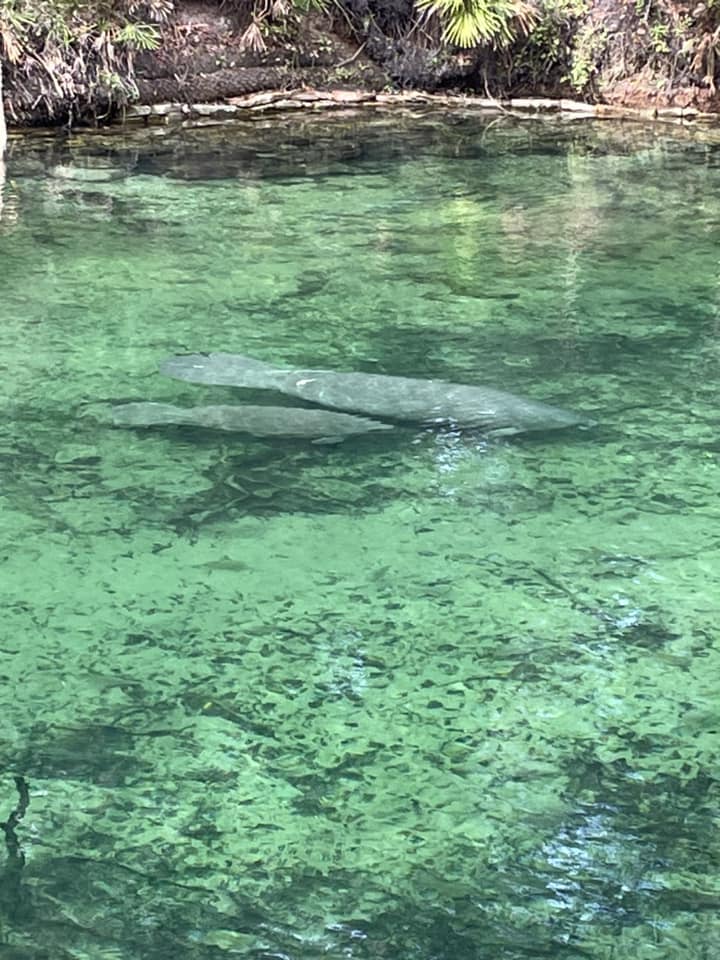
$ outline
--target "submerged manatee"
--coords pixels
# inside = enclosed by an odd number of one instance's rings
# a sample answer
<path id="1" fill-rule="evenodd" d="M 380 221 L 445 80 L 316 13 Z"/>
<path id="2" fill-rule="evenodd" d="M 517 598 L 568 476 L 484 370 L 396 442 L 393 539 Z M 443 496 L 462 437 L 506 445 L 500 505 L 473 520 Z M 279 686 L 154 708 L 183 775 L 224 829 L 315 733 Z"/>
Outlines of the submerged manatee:
<path id="1" fill-rule="evenodd" d="M 245 433 L 258 437 L 308 438 L 315 443 L 336 443 L 348 436 L 375 431 L 392 429 L 391 425 L 352 415 L 327 411 L 287 407 L 241 405 L 237 406 L 221 405 L 184 408 L 164 403 L 138 402 L 114 407 L 112 411 L 114 425 L 139 428 L 158 425 L 179 425 L 198 426 L 225 431 Z"/>
<path id="2" fill-rule="evenodd" d="M 209 353 L 173 357 L 160 364 L 161 373 L 189 382 L 251 388 L 271 389 L 328 407 L 399 420 L 452 425 L 462 428 L 479 428 L 494 436 L 509 435 L 529 431 L 556 429 L 592 423 L 587 418 L 573 412 L 486 387 L 455 384 L 440 380 L 430 380 L 361 373 L 347 373 L 319 370 L 289 370 L 239 355 L 223 353 Z"/>

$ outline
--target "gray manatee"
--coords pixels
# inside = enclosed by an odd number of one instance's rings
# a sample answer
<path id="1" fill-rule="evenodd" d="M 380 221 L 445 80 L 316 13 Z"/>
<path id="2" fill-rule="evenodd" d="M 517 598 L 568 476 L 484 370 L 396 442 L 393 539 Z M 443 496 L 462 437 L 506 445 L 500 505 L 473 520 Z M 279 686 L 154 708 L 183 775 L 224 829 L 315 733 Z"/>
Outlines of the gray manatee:
<path id="1" fill-rule="evenodd" d="M 588 418 L 573 412 L 483 386 L 460 385 L 444 381 L 361 373 L 347 373 L 319 370 L 289 370 L 243 356 L 225 353 L 209 353 L 173 357 L 160 364 L 160 372 L 177 379 L 198 383 L 273 390 L 332 408 L 403 421 L 413 421 L 432 424 L 448 424 L 461 428 L 477 428 L 496 436 L 593 424 Z"/>
<path id="2" fill-rule="evenodd" d="M 158 425 L 178 425 L 199 426 L 216 430 L 245 433 L 258 437 L 306 438 L 315 443 L 338 443 L 348 436 L 375 431 L 392 429 L 391 425 L 352 415 L 321 410 L 286 407 L 241 405 L 235 406 L 226 405 L 204 406 L 185 408 L 163 403 L 138 402 L 112 407 L 113 422 L 116 426 L 133 427 L 146 427 Z"/>

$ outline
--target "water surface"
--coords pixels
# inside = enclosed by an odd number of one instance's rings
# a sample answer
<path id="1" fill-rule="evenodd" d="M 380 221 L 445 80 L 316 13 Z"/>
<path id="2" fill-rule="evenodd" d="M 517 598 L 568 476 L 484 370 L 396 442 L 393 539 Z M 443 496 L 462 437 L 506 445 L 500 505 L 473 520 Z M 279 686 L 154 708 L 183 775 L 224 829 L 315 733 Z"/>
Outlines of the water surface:
<path id="1" fill-rule="evenodd" d="M 720 167 L 716 148 L 657 129 L 489 121 L 458 115 L 335 119 L 15 144 L 0 217 L 0 324 L 2 423 L 0 808 L 7 844 L 0 863 L 0 939 L 4 957 L 61 960 L 412 958 L 419 960 L 709 960 L 719 955 L 718 778 L 720 444 L 718 440 Z M 211 349 L 244 353 L 276 363 L 479 382 L 589 413 L 599 427 L 504 441 L 411 426 L 329 447 L 173 428 L 113 430 L 107 411 L 116 401 L 292 403 L 277 396 L 176 383 L 156 374 L 157 361 L 173 353 Z"/>

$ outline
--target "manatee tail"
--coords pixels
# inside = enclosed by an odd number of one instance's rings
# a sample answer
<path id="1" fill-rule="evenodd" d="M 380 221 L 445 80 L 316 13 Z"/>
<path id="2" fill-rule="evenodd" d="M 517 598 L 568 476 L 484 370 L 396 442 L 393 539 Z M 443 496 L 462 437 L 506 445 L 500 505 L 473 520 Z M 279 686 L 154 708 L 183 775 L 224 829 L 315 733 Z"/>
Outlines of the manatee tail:
<path id="1" fill-rule="evenodd" d="M 275 389 L 284 371 L 273 368 L 270 364 L 240 355 L 224 353 L 211 353 L 209 354 L 194 354 L 172 357 L 162 362 L 159 367 L 160 373 L 177 379 L 196 383 L 265 389 Z"/>
<path id="2" fill-rule="evenodd" d="M 168 404 L 148 402 L 135 402 L 113 407 L 112 412 L 113 425 L 118 426 L 143 427 L 164 424 L 188 424 L 193 422 L 192 411 Z"/>

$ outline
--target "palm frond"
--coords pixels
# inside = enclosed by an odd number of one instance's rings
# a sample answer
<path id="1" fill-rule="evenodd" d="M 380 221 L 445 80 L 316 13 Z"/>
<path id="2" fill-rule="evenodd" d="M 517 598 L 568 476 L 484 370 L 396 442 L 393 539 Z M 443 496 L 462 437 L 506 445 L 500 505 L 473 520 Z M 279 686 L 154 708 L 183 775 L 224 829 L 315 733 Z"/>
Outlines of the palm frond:
<path id="1" fill-rule="evenodd" d="M 517 25 L 525 32 L 536 17 L 533 8 L 523 0 L 416 0 L 416 7 L 421 12 L 438 17 L 443 26 L 443 39 L 447 42 L 460 47 L 470 47 L 482 42 L 506 42 L 512 39 Z"/>

